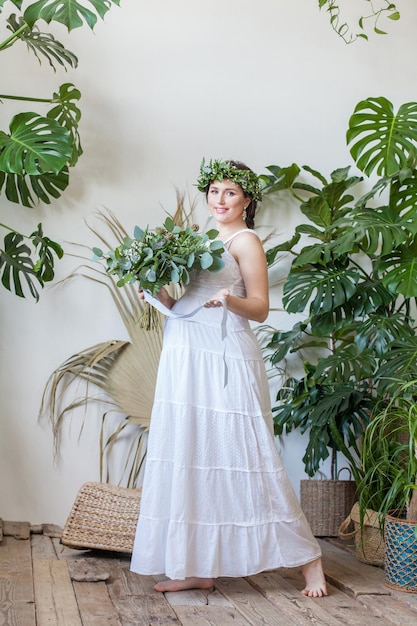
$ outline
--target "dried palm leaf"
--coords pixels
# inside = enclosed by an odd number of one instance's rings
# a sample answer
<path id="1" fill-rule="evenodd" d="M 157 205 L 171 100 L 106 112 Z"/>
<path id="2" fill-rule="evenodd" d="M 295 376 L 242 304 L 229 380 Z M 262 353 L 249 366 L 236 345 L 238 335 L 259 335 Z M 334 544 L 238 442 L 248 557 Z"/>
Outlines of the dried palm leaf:
<path id="1" fill-rule="evenodd" d="M 137 486 L 146 450 L 146 433 L 149 427 L 159 359 L 162 346 L 162 315 L 159 330 L 145 331 L 138 322 L 143 313 L 144 305 L 134 285 L 126 285 L 121 289 L 117 287 L 114 277 L 108 275 L 103 265 L 91 261 L 91 248 L 77 244 L 71 244 L 86 252 L 70 256 L 84 260 L 61 284 L 79 277 L 90 280 L 108 289 L 129 336 L 130 341 L 113 340 L 95 345 L 70 357 L 51 374 L 45 386 L 40 409 L 40 419 L 47 417 L 52 425 L 55 455 L 59 455 L 63 428 L 66 419 L 75 409 L 86 408 L 93 402 L 103 403 L 107 408 L 102 417 L 102 425 L 100 431 L 100 479 L 111 480 L 111 460 L 117 444 L 127 439 L 129 443 L 122 475 L 117 482 L 124 480 L 128 486 Z M 120 222 L 110 210 L 96 212 L 94 217 L 106 227 L 106 235 L 99 229 L 86 225 L 102 244 L 110 250 L 128 235 Z M 173 218 L 178 225 L 188 226 L 192 224 L 193 203 L 188 213 L 185 207 L 184 195 L 177 191 L 177 209 Z M 85 410 L 80 430 L 81 435 L 88 414 Z M 82 393 L 73 395 L 82 387 Z"/>

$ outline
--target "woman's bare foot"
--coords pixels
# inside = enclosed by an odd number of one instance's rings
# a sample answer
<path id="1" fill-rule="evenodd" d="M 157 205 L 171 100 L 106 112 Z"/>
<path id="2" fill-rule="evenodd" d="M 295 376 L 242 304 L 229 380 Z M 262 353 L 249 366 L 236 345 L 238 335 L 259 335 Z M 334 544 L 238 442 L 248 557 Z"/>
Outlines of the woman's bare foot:
<path id="1" fill-rule="evenodd" d="M 305 596 L 312 597 L 319 597 L 326 596 L 327 594 L 326 582 L 322 566 L 321 557 L 315 560 L 302 566 L 301 570 L 305 580 L 305 587 L 302 592 Z"/>
<path id="2" fill-rule="evenodd" d="M 214 578 L 207 578 L 189 577 L 182 580 L 169 580 L 158 582 L 154 587 L 155 591 L 165 592 L 169 592 L 185 590 L 190 589 L 199 589 L 208 590 L 214 587 Z"/>

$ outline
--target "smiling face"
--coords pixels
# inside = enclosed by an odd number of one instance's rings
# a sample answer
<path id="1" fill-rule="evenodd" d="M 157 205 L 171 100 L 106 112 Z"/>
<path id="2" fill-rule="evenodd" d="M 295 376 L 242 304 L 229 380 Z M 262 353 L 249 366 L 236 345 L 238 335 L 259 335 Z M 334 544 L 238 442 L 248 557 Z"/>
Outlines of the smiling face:
<path id="1" fill-rule="evenodd" d="M 239 224 L 242 228 L 244 225 L 243 217 L 245 208 L 249 205 L 250 199 L 244 195 L 242 188 L 237 184 L 227 179 L 220 181 L 213 181 L 210 185 L 207 194 L 207 201 L 210 213 L 213 215 L 218 223 L 229 227 L 235 224 Z"/>

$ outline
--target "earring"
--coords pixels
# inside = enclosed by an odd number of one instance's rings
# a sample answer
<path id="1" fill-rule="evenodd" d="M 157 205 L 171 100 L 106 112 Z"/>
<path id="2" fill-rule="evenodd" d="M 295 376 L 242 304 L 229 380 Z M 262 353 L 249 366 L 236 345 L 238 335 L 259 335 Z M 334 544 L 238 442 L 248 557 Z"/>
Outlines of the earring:
<path id="1" fill-rule="evenodd" d="M 242 217 L 243 221 L 246 221 L 247 217 L 246 207 L 245 206 Z"/>
<path id="2" fill-rule="evenodd" d="M 212 219 L 213 216 L 212 213 L 209 212 L 208 219 Z"/>

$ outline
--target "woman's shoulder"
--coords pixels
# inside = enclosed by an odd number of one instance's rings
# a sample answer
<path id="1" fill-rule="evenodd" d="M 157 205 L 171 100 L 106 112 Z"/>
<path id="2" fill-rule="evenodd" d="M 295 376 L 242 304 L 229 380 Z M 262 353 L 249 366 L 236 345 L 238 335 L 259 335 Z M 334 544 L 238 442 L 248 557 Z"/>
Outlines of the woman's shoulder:
<path id="1" fill-rule="evenodd" d="M 250 234 L 255 235 L 258 240 L 259 240 L 259 236 L 254 229 L 244 228 L 234 233 L 226 239 L 223 243 L 227 245 L 231 243 L 231 241 L 244 234 Z"/>

